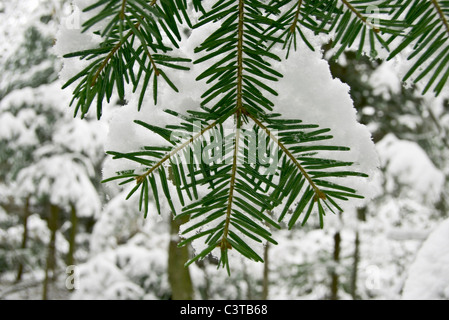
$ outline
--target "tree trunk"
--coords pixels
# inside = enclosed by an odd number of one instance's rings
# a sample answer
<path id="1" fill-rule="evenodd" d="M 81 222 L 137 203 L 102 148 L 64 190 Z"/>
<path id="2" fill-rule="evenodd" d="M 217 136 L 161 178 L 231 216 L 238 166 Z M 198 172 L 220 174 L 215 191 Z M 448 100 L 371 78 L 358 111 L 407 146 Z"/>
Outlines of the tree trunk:
<path id="1" fill-rule="evenodd" d="M 210 284 L 209 275 L 207 270 L 206 261 L 208 260 L 197 260 L 196 265 L 202 270 L 204 274 L 204 287 L 202 288 L 200 287 L 199 289 L 202 301 L 203 300 L 209 300 L 210 294 Z"/>
<path id="2" fill-rule="evenodd" d="M 264 250 L 264 259 L 263 274 L 262 293 L 262 300 L 266 300 L 268 299 L 269 289 L 269 257 L 268 253 L 269 249 L 269 243 L 267 242 L 265 247 Z"/>
<path id="3" fill-rule="evenodd" d="M 190 275 L 189 269 L 184 266 L 185 262 L 189 259 L 189 251 L 187 246 L 178 248 L 177 244 L 179 243 L 179 226 L 186 222 L 187 216 L 186 219 L 171 219 L 170 226 L 170 231 L 171 237 L 169 246 L 168 267 L 168 278 L 172 291 L 172 300 L 193 300 L 193 287 Z"/>
<path id="4" fill-rule="evenodd" d="M 56 261 L 56 244 L 55 246 L 56 238 L 57 224 L 59 209 L 56 205 L 50 205 L 50 215 L 48 220 L 48 224 L 50 231 L 50 238 L 48 246 L 46 266 L 44 282 L 43 283 L 43 287 L 42 300 L 48 300 L 48 287 L 50 280 L 53 280 L 55 275 Z M 52 274 L 50 278 L 50 276 L 50 270 Z"/>
<path id="5" fill-rule="evenodd" d="M 340 256 L 340 247 L 341 239 L 340 232 L 336 232 L 334 236 L 334 249 L 333 258 L 334 268 L 332 272 L 331 279 L 331 294 L 330 299 L 333 300 L 338 300 L 338 293 L 339 277 L 336 269 L 338 265 Z"/>
<path id="6" fill-rule="evenodd" d="M 360 247 L 359 233 L 360 232 L 356 231 L 354 245 L 354 246 L 353 267 L 351 276 L 351 280 L 350 293 L 352 297 L 353 300 L 357 300 L 357 278 L 358 274 L 359 256 L 359 245 Z"/>
<path id="7" fill-rule="evenodd" d="M 25 204 L 24 208 L 23 225 L 23 231 L 21 247 L 21 251 L 23 251 L 26 249 L 28 237 L 28 218 L 30 214 L 29 205 L 29 198 L 27 198 Z M 24 257 L 20 255 L 20 260 L 19 262 L 18 269 L 16 277 L 16 282 L 17 282 L 21 281 L 23 272 L 24 264 Z"/>
<path id="8" fill-rule="evenodd" d="M 252 290 L 253 286 L 252 282 L 252 278 L 248 275 L 247 268 L 247 267 L 243 260 L 242 263 L 242 267 L 243 279 L 246 283 L 247 290 L 246 291 L 246 300 L 253 300 L 253 294 Z M 243 297 L 243 293 L 242 291 L 242 295 Z"/>
<path id="9" fill-rule="evenodd" d="M 360 239 L 358 230 L 356 230 L 354 247 L 353 264 L 351 279 L 350 293 L 354 301 L 357 299 L 357 285 L 358 269 L 360 257 Z M 366 207 L 362 207 L 364 208 L 359 208 L 357 211 L 357 220 L 360 221 L 366 221 Z"/>
<path id="10" fill-rule="evenodd" d="M 70 266 L 75 264 L 74 253 L 75 255 L 76 245 L 76 238 L 78 222 L 78 219 L 76 211 L 76 208 L 72 203 L 71 208 L 71 217 L 70 215 L 71 227 L 69 237 L 69 248 L 67 258 L 67 265 Z"/>

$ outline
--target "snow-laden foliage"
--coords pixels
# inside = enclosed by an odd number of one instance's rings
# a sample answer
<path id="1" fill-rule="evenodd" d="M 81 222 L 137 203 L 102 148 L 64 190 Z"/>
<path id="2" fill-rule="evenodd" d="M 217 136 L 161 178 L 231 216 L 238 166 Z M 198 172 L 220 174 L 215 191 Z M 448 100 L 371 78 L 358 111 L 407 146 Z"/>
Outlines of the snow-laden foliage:
<path id="1" fill-rule="evenodd" d="M 29 244 L 27 248 L 20 248 L 24 230 L 22 225 L 16 223 L 12 224 L 11 216 L 6 214 L 1 214 L 1 207 L 0 210 L 0 250 L 1 254 L 0 263 L 2 270 L 1 279 L 8 281 L 13 280 L 12 275 L 6 271 L 13 270 L 21 263 L 26 266 L 26 270 L 32 274 L 36 274 L 41 278 L 41 271 L 45 268 L 46 258 L 46 247 L 48 246 L 49 232 L 46 221 L 41 218 L 38 213 L 32 214 L 28 217 L 27 229 Z M 57 232 L 55 245 L 57 249 L 57 261 L 61 265 L 68 250 L 68 243 L 61 232 Z"/>
<path id="2" fill-rule="evenodd" d="M 210 2 L 194 3 L 196 14 L 183 2 L 111 2 L 108 7 L 102 1 L 89 5 L 83 1 L 74 3 L 86 14 L 81 20 L 85 41 L 74 53 L 67 41 L 72 31 L 62 27 L 59 34 L 58 54 L 66 58 L 78 58 L 74 64 L 83 63 L 82 71 L 73 70 L 67 61 L 61 76 L 69 81 L 63 86 L 73 89 L 72 107 L 82 118 L 89 115 L 94 99 L 98 119 L 103 115 L 103 100 L 109 102 L 115 90 L 121 100 L 128 99 L 126 108 L 120 109 L 119 122 L 126 125 L 111 129 L 111 136 L 127 131 L 112 138 L 116 148 L 109 152 L 114 158 L 130 160 L 136 163 L 120 170 L 109 170 L 113 175 L 104 181 L 123 180 L 123 184 L 138 182 L 129 194 L 140 194 L 139 206 L 147 217 L 149 210 L 149 194 L 153 195 L 159 214 L 162 191 L 173 215 L 183 211 L 178 217 L 190 216 L 190 222 L 183 226 L 183 244 L 195 241 L 196 255 L 189 263 L 212 253 L 220 257 L 220 264 L 229 270 L 228 254 L 236 252 L 256 261 L 263 261 L 256 243 L 275 242 L 265 224 L 278 228 L 289 210 L 294 210 L 288 218 L 288 227 L 292 228 L 302 214 L 303 225 L 310 216 L 318 218 L 322 227 L 325 214 L 344 210 L 346 200 L 370 197 L 369 185 L 363 180 L 375 171 L 377 161 L 367 128 L 358 125 L 347 87 L 332 78 L 319 50 L 322 39 L 306 41 L 299 54 L 294 55 L 296 69 L 279 57 L 284 53 L 274 35 L 289 23 L 293 34 L 302 6 L 298 6 L 296 18 L 289 22 L 290 18 L 283 15 L 286 3 L 274 4 L 272 9 L 260 2 L 235 1 L 223 4 Z M 246 140 L 246 132 L 252 130 L 267 144 L 263 160 L 258 155 L 254 164 L 247 159 L 255 142 Z M 136 130 L 123 120 L 132 118 L 147 131 L 145 141 L 140 142 L 133 135 Z M 202 144 L 213 143 L 212 147 L 213 161 L 206 163 Z M 192 163 L 184 154 L 201 152 L 199 163 Z M 147 121 L 137 120 L 141 114 L 133 114 L 133 110 L 147 112 Z M 170 143 L 162 146 L 152 138 L 156 134 Z M 151 81 L 153 94 L 152 102 L 147 99 L 146 92 Z M 180 32 L 181 22 L 192 28 L 192 32 Z M 221 151 L 215 150 L 216 132 L 222 136 L 218 143 Z M 189 72 L 168 74 L 170 68 Z M 179 197 L 179 203 L 171 195 L 170 189 Z M 311 36 L 310 31 L 298 31 L 302 35 Z M 177 118 L 168 119 L 162 112 Z M 354 9 L 348 4 L 341 9 Z M 174 139 L 173 133 L 184 139 Z M 184 84 L 181 93 L 178 83 Z M 189 105 L 177 104 L 181 100 Z"/>
<path id="3" fill-rule="evenodd" d="M 82 162 L 82 159 L 77 159 L 68 155 L 44 157 L 37 162 L 23 169 L 18 173 L 17 180 L 18 189 L 17 196 L 24 198 L 29 198 L 36 203 L 41 201 L 46 200 L 53 204 L 57 204 L 63 208 L 70 208 L 70 204 L 76 207 L 79 216 L 88 216 L 98 214 L 101 204 L 96 191 L 92 183 L 88 174 L 88 170 Z"/>
<path id="4" fill-rule="evenodd" d="M 166 274 L 167 262 L 167 252 L 162 248 L 154 248 L 150 250 L 139 244 L 128 243 L 120 246 L 114 250 L 107 250 L 91 258 L 85 263 L 79 266 L 79 278 L 80 286 L 75 292 L 72 298 L 77 300 L 81 299 L 92 300 L 98 299 L 105 300 L 129 300 L 152 299 L 167 299 L 170 294 L 170 289 L 168 285 Z"/>
<path id="5" fill-rule="evenodd" d="M 77 220 L 92 221 L 101 208 L 101 191 L 98 184 L 99 168 L 104 158 L 102 143 L 107 129 L 104 125 L 87 121 L 76 127 L 71 116 L 65 110 L 71 97 L 61 89 L 62 84 L 57 80 L 60 64 L 52 50 L 57 27 L 68 13 L 68 1 L 52 0 L 34 1 L 3 1 L 0 5 L 1 42 L 0 49 L 0 206 L 6 210 L 9 223 L 2 223 L 1 249 L 9 263 L 1 265 L 2 277 L 8 281 L 30 281 L 32 287 L 50 275 L 50 281 L 59 276 L 64 265 L 72 257 L 81 260 L 86 249 L 85 233 L 86 228 L 82 225 L 79 236 L 75 238 Z M 56 208 L 59 212 L 57 217 L 48 213 Z M 69 222 L 64 220 L 71 214 L 74 219 Z"/>
<path id="6" fill-rule="evenodd" d="M 437 169 L 421 147 L 414 142 L 399 139 L 390 133 L 376 144 L 381 162 L 381 173 L 376 177 L 379 192 L 367 209 L 367 219 L 371 223 L 364 223 L 358 222 L 361 241 L 361 250 L 363 254 L 360 269 L 367 272 L 361 274 L 359 280 L 360 286 L 366 286 L 365 298 L 376 297 L 382 297 L 392 299 L 399 299 L 407 276 L 407 271 L 422 243 L 427 238 L 429 233 L 437 224 L 441 214 L 434 206 L 441 199 L 444 183 L 444 176 L 441 170 Z"/>
<path id="7" fill-rule="evenodd" d="M 18 186 L 16 196 L 24 198 L 31 196 L 36 203 L 44 199 L 66 207 L 72 204 L 79 208 L 81 215 L 92 215 L 100 210 L 100 200 L 91 180 L 96 175 L 95 166 L 100 165 L 104 157 L 100 149 L 107 129 L 100 123 L 93 124 L 86 121 L 76 127 L 69 116 L 61 111 L 69 97 L 60 88 L 60 83 L 56 82 L 49 85 L 45 85 L 34 88 L 29 87 L 13 91 L 0 101 L 0 121 L 1 125 L 0 134 L 5 162 L 13 168 L 9 173 L 9 179 L 13 179 Z M 11 154 L 18 155 L 23 154 L 20 160 L 10 156 Z"/>
<path id="8" fill-rule="evenodd" d="M 168 226 L 166 221 L 162 221 L 156 217 L 150 217 L 146 220 L 142 220 L 137 210 L 135 201 L 126 201 L 121 192 L 108 202 L 98 219 L 92 232 L 90 248 L 90 256 L 87 262 L 79 266 L 79 278 L 80 288 L 75 292 L 74 299 L 163 299 L 169 298 L 170 290 L 167 280 L 167 266 L 168 258 L 167 251 L 169 239 Z"/>
<path id="9" fill-rule="evenodd" d="M 13 90 L 29 86 L 36 87 L 45 83 L 50 83 L 57 79 L 57 65 L 59 65 L 51 51 L 55 31 L 58 27 L 61 17 L 68 8 L 67 1 L 54 0 L 17 1 L 7 0 L 0 3 L 0 38 L 9 40 L 0 42 L 0 67 L 2 71 L 0 78 L 0 99 Z"/>

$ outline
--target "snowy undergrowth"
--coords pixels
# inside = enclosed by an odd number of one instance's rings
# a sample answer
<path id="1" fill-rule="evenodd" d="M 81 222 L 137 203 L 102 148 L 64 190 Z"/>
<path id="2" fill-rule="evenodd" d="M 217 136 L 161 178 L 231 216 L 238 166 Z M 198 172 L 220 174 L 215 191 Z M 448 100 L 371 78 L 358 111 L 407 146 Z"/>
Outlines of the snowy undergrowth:
<path id="1" fill-rule="evenodd" d="M 91 237 L 89 259 L 84 263 L 79 265 L 79 286 L 72 297 L 74 299 L 160 299 L 167 299 L 171 293 L 167 277 L 167 271 L 169 236 L 168 224 L 155 214 L 144 220 L 136 209 L 137 205 L 134 199 L 126 200 L 123 193 L 119 193 L 106 204 L 94 227 Z"/>

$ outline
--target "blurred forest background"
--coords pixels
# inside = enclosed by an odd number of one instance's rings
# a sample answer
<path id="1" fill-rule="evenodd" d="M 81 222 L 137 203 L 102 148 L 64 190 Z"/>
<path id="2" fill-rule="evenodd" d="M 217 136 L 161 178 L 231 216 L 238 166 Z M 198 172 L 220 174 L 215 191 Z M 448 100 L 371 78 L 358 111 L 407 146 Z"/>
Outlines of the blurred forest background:
<path id="1" fill-rule="evenodd" d="M 273 231 L 280 245 L 265 247 L 265 265 L 241 260 L 230 277 L 217 267 L 213 257 L 184 268 L 189 251 L 176 248 L 178 225 L 169 218 L 150 214 L 145 221 L 133 199 L 127 200 L 120 190 L 101 185 L 102 165 L 105 160 L 104 145 L 108 130 L 108 118 L 75 120 L 69 106 L 70 92 L 62 91 L 58 75 L 62 63 L 52 50 L 60 22 L 79 28 L 76 19 L 66 19 L 73 10 L 68 0 L 1 0 L 0 7 L 0 299 L 391 299 L 412 298 L 449 299 L 449 275 L 443 276 L 426 267 L 426 263 L 440 267 L 441 274 L 448 274 L 449 235 L 431 243 L 434 232 L 441 232 L 447 217 L 448 151 L 449 107 L 447 97 L 424 97 L 414 88 L 405 88 L 389 63 L 363 58 L 356 61 L 355 54 L 348 53 L 337 62 L 329 62 L 333 75 L 349 85 L 360 122 L 368 126 L 373 136 L 382 165 L 375 181 L 378 191 L 376 198 L 363 208 L 328 218 L 324 229 L 312 224 L 289 231 Z M 123 102 L 117 99 L 114 108 L 120 108 Z M 419 255 L 427 245 L 426 254 Z"/>

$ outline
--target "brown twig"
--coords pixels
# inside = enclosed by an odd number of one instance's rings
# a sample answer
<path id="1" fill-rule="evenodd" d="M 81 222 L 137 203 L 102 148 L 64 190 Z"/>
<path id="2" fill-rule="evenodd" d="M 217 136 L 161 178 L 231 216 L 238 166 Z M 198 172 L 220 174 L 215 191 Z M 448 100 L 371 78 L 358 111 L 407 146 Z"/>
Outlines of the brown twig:
<path id="1" fill-rule="evenodd" d="M 107 56 L 103 62 L 100 66 L 92 79 L 91 83 L 91 87 L 95 85 L 100 74 L 103 70 L 108 64 L 114 55 L 121 47 L 126 40 L 133 34 L 132 30 L 130 30 L 120 42 L 118 42 Z M 138 23 L 134 26 L 137 28 L 141 25 Z"/>
<path id="2" fill-rule="evenodd" d="M 293 33 L 295 32 L 295 29 L 298 21 L 301 8 L 302 4 L 302 0 L 300 0 L 298 1 L 297 10 L 294 19 L 294 20 L 290 28 L 290 32 Z"/>
<path id="3" fill-rule="evenodd" d="M 372 24 L 367 18 L 362 15 L 359 11 L 346 0 L 341 0 L 356 16 L 368 26 L 373 29 L 374 32 L 379 33 L 380 31 L 380 29 Z"/>
<path id="4" fill-rule="evenodd" d="M 143 179 L 149 175 L 158 168 L 165 162 L 194 141 L 196 139 L 203 135 L 204 135 L 204 133 L 212 128 L 218 124 L 222 122 L 220 119 L 215 121 L 202 130 L 200 132 L 193 136 L 187 141 L 173 150 L 169 153 L 151 168 L 140 176 L 136 177 L 137 183 L 140 183 Z"/>
<path id="5" fill-rule="evenodd" d="M 431 1 L 433 5 L 437 11 L 441 21 L 442 21 L 445 27 L 448 34 L 449 34 L 449 24 L 444 13 L 441 8 L 437 0 L 431 0 Z"/>
<path id="6" fill-rule="evenodd" d="M 300 171 L 313 189 L 315 193 L 315 200 L 321 199 L 325 200 L 326 196 L 316 185 L 308 174 L 302 166 L 298 161 L 283 143 L 278 140 L 267 127 L 262 124 L 258 119 L 249 113 L 246 115 L 253 120 L 260 128 L 264 130 L 267 134 L 285 153 L 296 166 Z"/>
<path id="7" fill-rule="evenodd" d="M 122 4 L 120 14 L 120 19 L 123 20 L 125 19 L 125 14 L 126 0 L 122 0 Z"/>
<path id="8" fill-rule="evenodd" d="M 222 239 L 220 243 L 221 250 L 231 249 L 231 247 L 227 240 L 232 209 L 232 206 L 234 198 L 235 183 L 236 179 L 237 171 L 237 164 L 240 134 L 241 125 L 242 121 L 241 117 L 242 115 L 241 110 L 238 110 L 236 115 L 237 119 L 235 140 L 234 147 L 233 162 L 231 172 L 231 176 L 229 194 L 227 208 L 226 213 L 226 217 Z"/>

